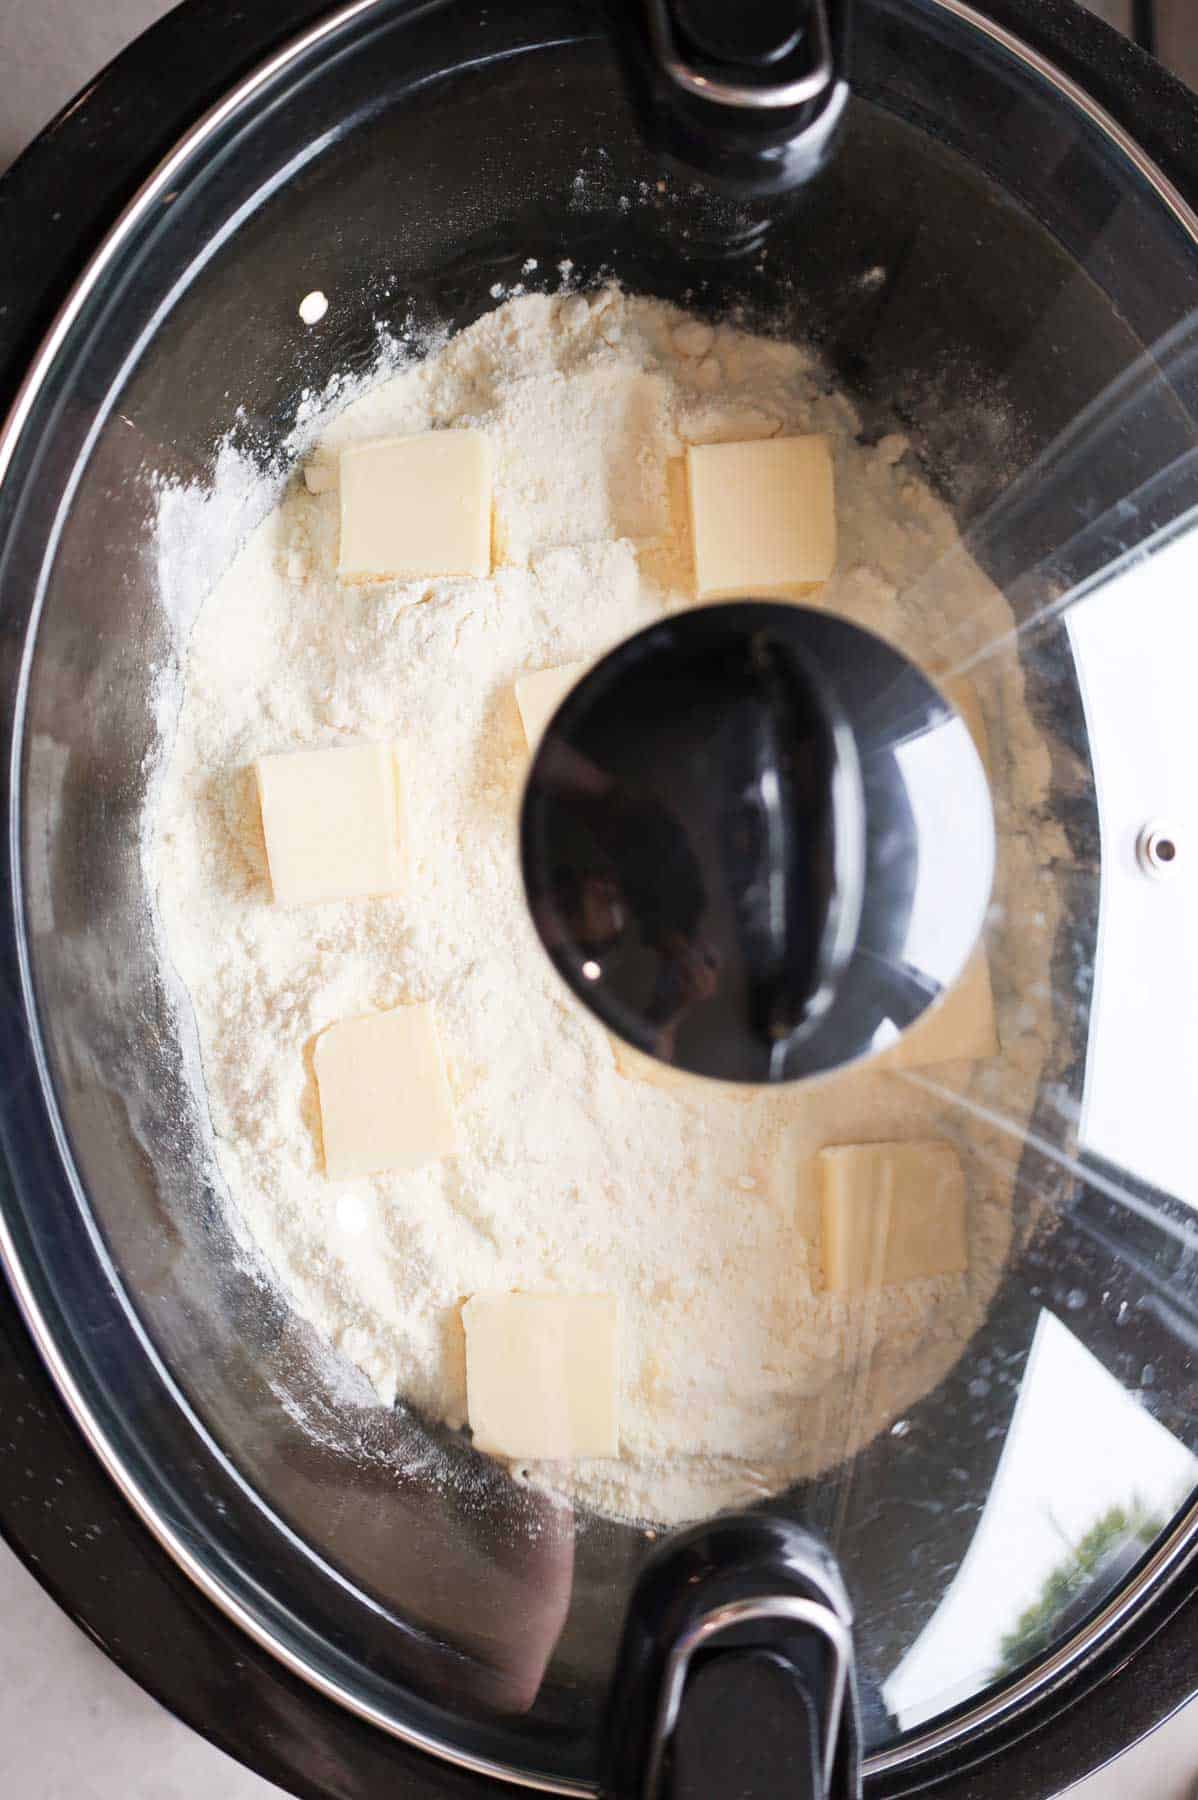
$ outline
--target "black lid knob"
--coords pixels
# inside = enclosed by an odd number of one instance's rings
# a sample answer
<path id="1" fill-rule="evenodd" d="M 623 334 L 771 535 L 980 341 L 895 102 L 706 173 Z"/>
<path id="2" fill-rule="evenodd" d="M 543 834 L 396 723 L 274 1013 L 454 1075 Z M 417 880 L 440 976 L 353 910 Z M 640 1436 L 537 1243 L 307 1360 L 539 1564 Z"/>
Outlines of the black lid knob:
<path id="1" fill-rule="evenodd" d="M 860 1728 L 851 1636 L 852 1614 L 838 1571 L 825 1548 L 789 1518 L 754 1512 L 717 1518 L 671 1535 L 645 1560 L 630 1603 L 601 1735 L 602 1792 L 614 1800 L 708 1800 L 711 1795 L 766 1800 L 785 1793 L 802 1800 L 860 1800 Z"/>
<path id="2" fill-rule="evenodd" d="M 674 0 L 674 15 L 677 28 L 693 52 L 718 64 L 756 68 L 768 67 L 793 54 L 801 42 L 807 25 L 808 6 L 801 0 L 739 0 L 737 5 L 729 5 L 727 0 Z"/>
<path id="3" fill-rule="evenodd" d="M 960 971 L 980 929 L 993 875 L 993 831 L 985 779 L 965 726 L 934 687 L 883 640 L 830 614 L 796 606 L 738 602 L 676 615 L 620 645 L 573 690 L 550 723 L 530 769 L 520 829 L 523 870 L 533 920 L 551 958 L 579 997 L 612 1029 L 647 1053 L 697 1074 L 748 1082 L 780 1081 L 824 1071 L 878 1048 L 914 1020 Z"/>
<path id="4" fill-rule="evenodd" d="M 606 11 L 614 41 L 623 53 L 647 141 L 707 184 L 746 201 L 785 192 L 812 179 L 825 164 L 846 105 L 850 0 L 636 0 L 608 0 Z"/>

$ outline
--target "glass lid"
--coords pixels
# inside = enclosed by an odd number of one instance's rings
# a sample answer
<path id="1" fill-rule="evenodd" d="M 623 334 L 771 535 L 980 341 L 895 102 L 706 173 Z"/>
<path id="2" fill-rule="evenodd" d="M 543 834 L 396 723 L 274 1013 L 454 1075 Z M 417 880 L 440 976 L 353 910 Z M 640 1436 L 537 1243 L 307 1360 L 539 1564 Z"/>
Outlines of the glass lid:
<path id="1" fill-rule="evenodd" d="M 5 1105 L 4 1258 L 55 1373 L 118 1482 L 206 1593 L 327 1694 L 432 1753 L 562 1793 L 594 1788 L 604 1705 L 636 1577 L 672 1527 L 732 1507 L 796 1520 L 832 1553 L 851 1605 L 865 1767 L 902 1770 L 1011 1714 L 1165 1582 L 1188 1550 L 1198 1467 L 1193 1388 L 1198 996 L 1195 663 L 1198 223 L 1179 194 L 1079 90 L 956 0 L 871 0 L 857 9 L 851 95 L 826 165 L 796 190 L 748 199 L 717 191 L 645 141 L 622 54 L 583 7 L 551 3 L 481 14 L 380 3 L 332 16 L 210 119 L 142 195 L 48 346 L 0 448 L 0 593 L 26 648 L 12 701 L 15 936 L 26 1005 Z M 914 1011 L 893 1008 L 853 1067 L 767 1089 L 701 1081 L 638 1056 L 561 985 L 524 911 L 516 820 L 532 742 L 574 680 L 632 632 L 738 590 L 838 615 L 902 654 L 987 780 L 995 870 L 980 943 L 955 942 L 947 895 L 979 844 L 921 773 L 922 727 L 888 746 L 909 780 L 920 858 L 911 968 L 943 970 Z M 450 477 L 384 462 L 455 429 Z M 597 881 L 577 901 L 596 944 L 612 929 L 612 894 Z"/>

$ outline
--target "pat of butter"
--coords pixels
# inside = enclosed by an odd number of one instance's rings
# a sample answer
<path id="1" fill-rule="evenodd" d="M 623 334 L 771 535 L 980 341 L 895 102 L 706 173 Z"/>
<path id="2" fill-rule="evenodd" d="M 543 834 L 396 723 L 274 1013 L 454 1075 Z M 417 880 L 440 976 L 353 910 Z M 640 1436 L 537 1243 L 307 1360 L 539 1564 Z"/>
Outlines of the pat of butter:
<path id="1" fill-rule="evenodd" d="M 338 484 L 337 462 L 328 458 L 318 457 L 305 465 L 303 473 L 306 488 L 310 494 L 317 495 L 335 491 Z"/>
<path id="2" fill-rule="evenodd" d="M 702 600 L 744 596 L 798 595 L 831 577 L 837 555 L 832 463 L 827 440 L 819 435 L 687 446 L 686 456 L 697 595 Z"/>
<path id="3" fill-rule="evenodd" d="M 515 685 L 515 695 L 529 749 L 535 748 L 546 726 L 571 688 L 576 684 L 587 666 L 585 662 L 579 661 L 536 672 L 520 678 Z"/>
<path id="4" fill-rule="evenodd" d="M 943 1274 L 964 1271 L 968 1265 L 965 1212 L 966 1184 L 960 1161 L 952 1146 L 938 1141 L 831 1146 L 818 1153 L 825 1284 L 831 1292 L 854 1293 Z"/>
<path id="5" fill-rule="evenodd" d="M 395 892 L 403 883 L 399 781 L 394 753 L 391 745 L 365 745 L 263 756 L 256 765 L 262 821 L 274 898 L 280 905 L 290 906 Z"/>
<path id="6" fill-rule="evenodd" d="M 701 1077 L 640 1050 L 610 1031 L 608 1037 L 616 1070 L 627 1081 L 646 1084 L 690 1100 L 702 1103 L 717 1098 L 745 1102 L 754 1098 L 758 1090 L 749 1084 Z"/>
<path id="7" fill-rule="evenodd" d="M 491 564 L 491 454 L 485 434 L 470 430 L 445 430 L 413 436 L 384 439 L 342 449 L 339 468 L 341 534 L 339 572 L 345 582 L 489 575 Z"/>
<path id="8" fill-rule="evenodd" d="M 457 1147 L 452 1105 L 432 1010 L 425 1005 L 413 1005 L 335 1023 L 318 1035 L 314 1054 L 327 1176 L 342 1179 L 413 1166 L 454 1153 Z"/>
<path id="9" fill-rule="evenodd" d="M 962 718 L 981 760 L 988 780 L 992 780 L 992 768 L 988 735 L 978 693 L 972 682 L 963 676 L 941 680 L 941 684 L 945 695 Z"/>
<path id="10" fill-rule="evenodd" d="M 1000 1049 L 995 1020 L 992 990 L 985 950 L 979 944 L 956 983 L 900 1038 L 878 1056 L 876 1066 L 883 1068 L 917 1068 L 955 1060 L 982 1060 L 997 1055 Z"/>
<path id="11" fill-rule="evenodd" d="M 642 1082 L 670 1090 L 688 1086 L 695 1088 L 695 1080 L 688 1072 L 640 1050 L 613 1032 L 609 1032 L 608 1037 L 617 1071 L 625 1080 Z"/>
<path id="12" fill-rule="evenodd" d="M 471 1297 L 461 1309 L 466 1341 L 468 1419 L 478 1449 L 509 1458 L 544 1460 L 618 1456 L 618 1346 L 616 1301 L 606 1296 L 533 1293 L 483 1293 Z"/>

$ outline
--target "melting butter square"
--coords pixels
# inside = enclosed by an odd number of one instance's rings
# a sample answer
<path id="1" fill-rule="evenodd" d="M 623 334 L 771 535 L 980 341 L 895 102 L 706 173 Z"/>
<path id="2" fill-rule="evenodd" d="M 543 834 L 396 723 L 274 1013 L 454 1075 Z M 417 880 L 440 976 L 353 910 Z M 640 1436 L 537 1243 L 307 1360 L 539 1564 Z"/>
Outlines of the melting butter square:
<path id="1" fill-rule="evenodd" d="M 616 1070 L 625 1080 L 644 1083 L 670 1090 L 689 1087 L 693 1091 L 698 1085 L 696 1079 L 683 1070 L 635 1047 L 614 1032 L 609 1032 L 608 1037 Z"/>
<path id="2" fill-rule="evenodd" d="M 393 747 L 387 743 L 268 755 L 257 760 L 256 772 L 268 862 L 275 901 L 286 906 L 391 893 L 403 886 L 404 866 L 401 830 L 399 777 Z"/>
<path id="3" fill-rule="evenodd" d="M 547 1460 L 617 1456 L 619 1447 L 618 1416 L 619 1378 L 616 1302 L 609 1296 L 542 1293 L 480 1293 L 469 1299 L 461 1309 L 466 1341 L 468 1419 L 478 1448 L 511 1459 Z"/>
<path id="4" fill-rule="evenodd" d="M 998 1055 L 999 1048 L 991 984 L 985 950 L 979 944 L 956 983 L 876 1060 L 882 1068 L 917 1068 L 956 1060 L 982 1060 Z"/>
<path id="5" fill-rule="evenodd" d="M 837 555 L 832 461 L 827 439 L 819 435 L 687 446 L 686 458 L 697 595 L 701 601 L 743 596 L 798 596 L 831 577 Z"/>
<path id="6" fill-rule="evenodd" d="M 490 574 L 491 562 L 491 453 L 485 434 L 470 430 L 448 430 L 383 439 L 342 449 L 339 465 L 340 513 L 339 576 L 348 583 Z"/>
<path id="7" fill-rule="evenodd" d="M 453 1108 L 431 1007 L 412 1005 L 335 1023 L 327 1028 L 316 1039 L 314 1058 L 327 1175 L 334 1180 L 412 1167 L 454 1153 L 457 1147 Z"/>
<path id="8" fill-rule="evenodd" d="M 993 779 L 989 740 L 980 699 L 976 687 L 965 676 L 948 679 L 944 686 L 944 692 L 962 718 L 977 750 L 988 780 Z"/>
<path id="9" fill-rule="evenodd" d="M 535 749 L 546 726 L 566 695 L 579 679 L 587 666 L 582 660 L 524 675 L 515 684 L 515 696 L 523 725 L 527 745 L 530 751 Z"/>
<path id="10" fill-rule="evenodd" d="M 950 1144 L 932 1140 L 827 1147 L 818 1153 L 825 1286 L 833 1292 L 856 1293 L 968 1268 L 966 1228 L 966 1182 L 958 1155 Z"/>

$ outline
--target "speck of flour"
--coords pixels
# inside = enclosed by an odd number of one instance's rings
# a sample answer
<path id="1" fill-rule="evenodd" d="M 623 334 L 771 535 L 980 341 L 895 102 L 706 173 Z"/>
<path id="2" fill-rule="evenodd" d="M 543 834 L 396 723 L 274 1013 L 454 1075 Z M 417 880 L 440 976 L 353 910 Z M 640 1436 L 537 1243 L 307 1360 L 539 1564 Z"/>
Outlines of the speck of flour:
<path id="1" fill-rule="evenodd" d="M 512 689 L 522 673 L 596 655 L 690 597 L 689 543 L 680 477 L 685 444 L 815 430 L 830 435 L 836 463 L 841 570 L 821 598 L 932 664 L 946 620 L 904 601 L 930 566 L 957 557 L 954 601 L 998 632 L 1010 623 L 1004 600 L 962 556 L 950 516 L 921 481 L 901 438 L 864 444 L 854 410 L 801 347 L 711 325 L 611 286 L 591 295 L 521 295 L 417 356 L 390 345 L 373 380 L 310 398 L 297 437 L 318 492 L 294 469 L 281 490 L 227 450 L 208 489 L 166 489 L 159 516 L 160 590 L 179 642 L 180 671 L 161 676 L 162 757 L 147 812 L 144 852 L 156 892 L 161 949 L 195 1015 L 195 1105 L 207 1113 L 227 1202 L 298 1311 L 367 1376 L 382 1405 L 399 1397 L 454 1428 L 466 1423 L 461 1299 L 480 1288 L 546 1288 L 617 1295 L 622 1337 L 622 1457 L 520 1472 L 618 1516 L 673 1521 L 739 1502 L 838 1463 L 927 1391 L 959 1356 L 996 1287 L 1010 1236 L 1008 1189 L 950 1102 L 972 1079 L 968 1065 L 937 1070 L 937 1093 L 893 1074 L 853 1072 L 778 1095 L 741 1096 L 701 1083 L 664 1091 L 619 1074 L 605 1033 L 560 986 L 525 917 L 514 827 L 527 755 Z M 455 425 L 484 429 L 494 446 L 497 559 L 491 578 L 344 588 L 336 581 L 337 495 L 321 477 L 346 442 Z M 960 1144 L 970 1173 L 970 1271 L 850 1300 L 823 1291 L 802 1174 L 823 1142 L 943 1134 Z M 286 911 L 272 903 L 251 765 L 259 754 L 363 740 L 397 744 L 405 796 L 410 880 L 397 896 Z M 324 1177 L 311 1053 L 314 1036 L 335 1020 L 419 1000 L 435 1007 L 457 1113 L 461 1154 L 411 1170 L 338 1183 Z M 1014 673 L 986 700 L 1019 755 L 1023 791 L 1034 793 L 1044 774 Z M 1040 1061 L 1032 1030 L 1003 1035 L 1029 1111 Z M 1001 881 L 1018 878 L 1019 834 L 1011 832 Z"/>

